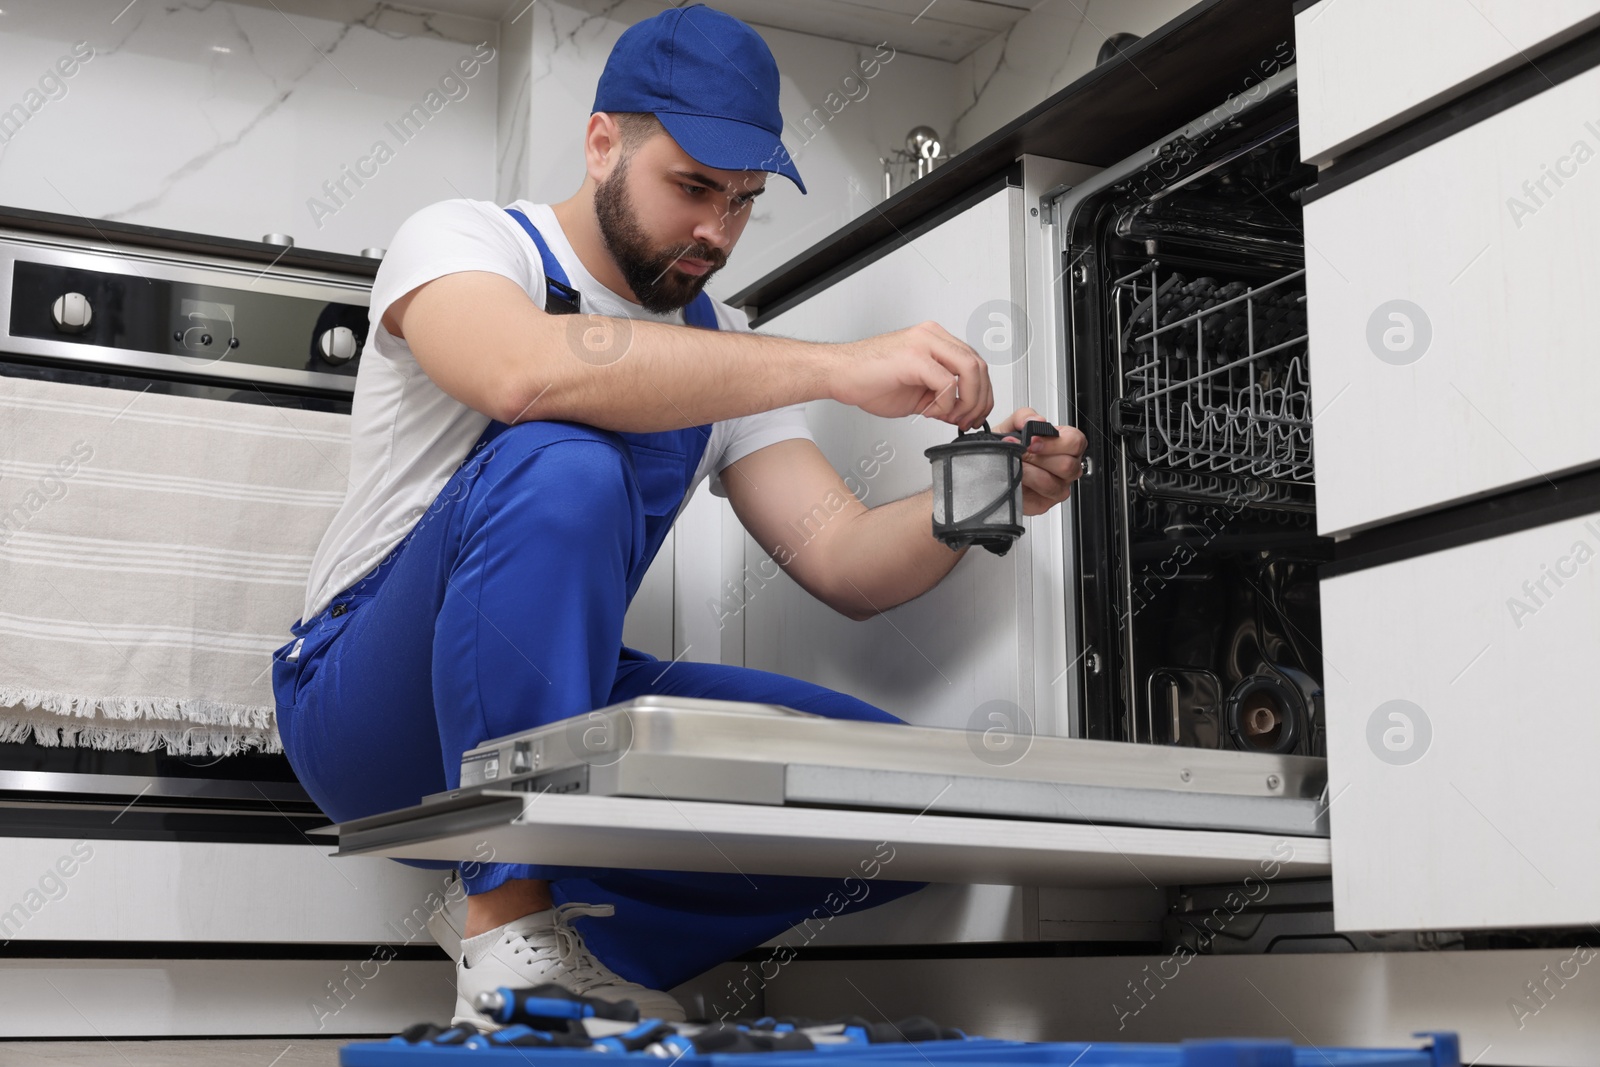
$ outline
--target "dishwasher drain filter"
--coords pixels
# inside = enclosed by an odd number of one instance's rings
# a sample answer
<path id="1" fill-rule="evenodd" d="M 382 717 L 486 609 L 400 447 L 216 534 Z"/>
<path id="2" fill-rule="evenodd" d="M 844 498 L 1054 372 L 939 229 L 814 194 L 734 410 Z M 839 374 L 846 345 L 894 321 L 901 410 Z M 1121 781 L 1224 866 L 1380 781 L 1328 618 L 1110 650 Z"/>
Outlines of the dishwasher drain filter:
<path id="1" fill-rule="evenodd" d="M 934 504 L 932 521 L 934 536 L 955 551 L 973 543 L 1002 556 L 1023 533 L 1022 459 L 1034 437 L 1060 436 L 1056 426 L 1044 421 L 1029 421 L 1017 435 L 992 432 L 985 419 L 982 429 L 958 435 L 954 441 L 924 450 L 933 467 Z"/>

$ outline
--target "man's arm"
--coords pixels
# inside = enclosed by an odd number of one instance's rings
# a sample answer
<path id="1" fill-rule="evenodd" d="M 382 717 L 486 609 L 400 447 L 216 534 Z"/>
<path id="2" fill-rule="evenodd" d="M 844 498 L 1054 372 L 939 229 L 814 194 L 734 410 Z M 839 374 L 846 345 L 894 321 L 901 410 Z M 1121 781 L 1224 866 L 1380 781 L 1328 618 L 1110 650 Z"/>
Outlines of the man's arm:
<path id="1" fill-rule="evenodd" d="M 932 536 L 932 489 L 869 509 L 855 497 L 813 441 L 795 438 L 760 449 L 725 468 L 720 476 L 736 515 L 758 544 L 804 589 L 847 617 L 859 621 L 916 598 L 939 583 L 969 550 L 953 551 Z M 1022 462 L 1023 514 L 1038 516 L 1066 498 L 1080 473 L 1086 438 L 1073 427 L 1058 427 L 1059 437 L 1037 438 Z M 992 427 L 1000 434 L 1012 434 L 1041 415 L 1024 407 Z"/>
<path id="2" fill-rule="evenodd" d="M 850 490 L 813 441 L 793 438 L 763 448 L 726 467 L 720 476 L 736 515 L 758 544 L 806 591 L 847 617 L 860 621 L 921 595 L 940 581 L 966 553 L 950 549 L 932 537 L 932 490 L 869 509 Z"/>
<path id="3" fill-rule="evenodd" d="M 394 301 L 382 316 L 382 327 L 407 343 L 426 374 L 451 396 L 499 421 L 570 420 L 619 431 L 650 432 L 704 424 L 827 397 L 888 418 L 921 413 L 965 428 L 987 417 L 993 399 L 985 362 L 970 348 L 933 322 L 846 344 L 819 344 L 740 331 L 711 331 L 631 319 L 546 314 L 513 280 L 488 271 L 466 271 L 437 277 Z"/>

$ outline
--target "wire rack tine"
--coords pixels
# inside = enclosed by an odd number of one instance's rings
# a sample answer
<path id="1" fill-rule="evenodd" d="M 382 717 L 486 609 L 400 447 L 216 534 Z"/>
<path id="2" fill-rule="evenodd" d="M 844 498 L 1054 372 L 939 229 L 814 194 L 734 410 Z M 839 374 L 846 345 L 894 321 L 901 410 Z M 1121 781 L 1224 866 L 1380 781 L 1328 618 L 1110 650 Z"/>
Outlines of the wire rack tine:
<path id="1" fill-rule="evenodd" d="M 1266 304 L 1275 303 L 1284 319 L 1283 294 L 1290 294 L 1290 308 L 1304 307 L 1303 294 L 1293 285 L 1305 272 L 1296 271 L 1164 324 L 1160 321 L 1162 285 L 1153 261 L 1115 281 L 1125 381 L 1123 394 L 1142 425 L 1143 462 L 1149 466 L 1309 485 L 1312 481 L 1311 409 L 1304 326 L 1287 338 L 1273 336 L 1270 314 L 1263 314 Z M 1230 332 L 1243 331 L 1230 345 Z"/>

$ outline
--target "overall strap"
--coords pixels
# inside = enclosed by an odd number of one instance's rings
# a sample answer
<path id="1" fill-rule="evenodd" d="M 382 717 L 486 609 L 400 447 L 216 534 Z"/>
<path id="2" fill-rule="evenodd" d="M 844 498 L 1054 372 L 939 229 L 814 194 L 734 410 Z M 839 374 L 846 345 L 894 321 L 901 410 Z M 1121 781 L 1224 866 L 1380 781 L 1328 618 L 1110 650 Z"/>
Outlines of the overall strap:
<path id="1" fill-rule="evenodd" d="M 708 294 L 702 290 L 691 303 L 683 309 L 686 324 L 701 328 L 713 330 L 719 329 L 712 301 Z"/>
<path id="2" fill-rule="evenodd" d="M 540 253 L 547 284 L 545 310 L 552 314 L 579 314 L 581 307 L 581 295 L 568 283 L 568 276 L 542 236 L 524 213 L 514 208 L 506 208 L 508 212 L 530 236 Z M 719 328 L 711 298 L 703 290 L 684 310 L 685 322 L 691 326 L 715 330 Z"/>
<path id="3" fill-rule="evenodd" d="M 520 209 L 508 208 L 508 212 L 530 236 L 540 253 L 547 286 L 545 309 L 549 314 L 575 314 L 581 311 L 581 295 L 569 285 L 566 273 L 538 230 Z"/>

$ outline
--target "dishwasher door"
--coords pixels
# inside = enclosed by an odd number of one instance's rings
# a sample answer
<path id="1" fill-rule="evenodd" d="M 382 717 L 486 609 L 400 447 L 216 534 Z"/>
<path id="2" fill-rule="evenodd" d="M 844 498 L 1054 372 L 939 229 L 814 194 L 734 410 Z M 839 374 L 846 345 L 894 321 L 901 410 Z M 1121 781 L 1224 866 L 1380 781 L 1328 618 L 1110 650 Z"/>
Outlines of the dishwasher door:
<path id="1" fill-rule="evenodd" d="M 748 874 L 819 875 L 892 865 L 894 880 L 1093 888 L 1235 881 L 1248 877 L 1308 877 L 1327 873 L 1325 766 L 1320 758 L 1157 748 L 1077 739 L 995 735 L 901 724 L 834 720 L 775 706 L 649 695 L 487 743 L 463 754 L 462 788 L 431 796 L 415 807 L 340 824 L 340 855 L 381 855 L 395 858 L 482 860 L 488 847 L 496 861 Z M 1006 763 L 989 763 L 993 751 L 1011 752 Z"/>
<path id="2" fill-rule="evenodd" d="M 486 790 L 449 800 L 338 825 L 339 855 L 470 861 L 493 855 L 494 861 L 727 873 L 821 876 L 849 875 L 960 884 L 1108 888 L 1326 877 L 1330 869 L 1328 839 L 1284 834 L 1256 834 L 861 810 Z"/>

